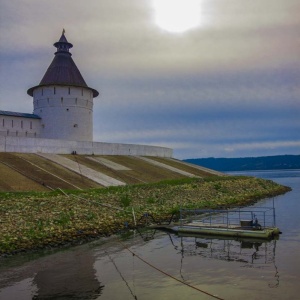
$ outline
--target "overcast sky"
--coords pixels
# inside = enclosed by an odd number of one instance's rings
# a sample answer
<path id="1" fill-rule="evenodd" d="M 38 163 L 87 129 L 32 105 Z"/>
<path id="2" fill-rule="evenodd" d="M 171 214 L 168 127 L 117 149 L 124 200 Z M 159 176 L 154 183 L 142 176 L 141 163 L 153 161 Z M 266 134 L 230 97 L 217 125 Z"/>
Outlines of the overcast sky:
<path id="1" fill-rule="evenodd" d="M 55 50 L 53 43 L 59 40 L 63 28 L 65 27 L 67 40 L 75 46 L 71 50 L 75 62 L 88 85 L 101 93 L 94 101 L 94 141 L 148 144 L 174 148 L 174 158 L 262 156 L 284 154 L 300 154 L 300 1 L 294 0 L 184 0 L 178 16 L 177 5 L 183 0 L 37 0 L 0 0 L 0 110 L 33 112 L 32 98 L 26 94 L 27 89 L 39 83 L 53 58 Z"/>

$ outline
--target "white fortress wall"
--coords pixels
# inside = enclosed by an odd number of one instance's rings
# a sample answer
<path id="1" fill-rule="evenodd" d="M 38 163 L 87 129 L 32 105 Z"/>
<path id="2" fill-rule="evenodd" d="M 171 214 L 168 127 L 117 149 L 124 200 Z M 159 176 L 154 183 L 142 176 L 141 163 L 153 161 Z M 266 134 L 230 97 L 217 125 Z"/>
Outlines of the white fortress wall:
<path id="1" fill-rule="evenodd" d="M 75 150 L 77 154 L 94 155 L 121 155 L 144 156 L 172 157 L 173 153 L 172 149 L 164 147 L 153 146 L 133 144 L 107 143 L 99 142 L 92 142 L 72 141 L 53 139 L 31 138 L 20 137 L 0 136 L 0 152 L 38 153 L 70 154 Z"/>
<path id="2" fill-rule="evenodd" d="M 30 118 L 14 116 L 10 115 L 0 115 L 0 136 L 27 137 L 39 137 L 40 135 L 41 120 L 39 119 Z"/>

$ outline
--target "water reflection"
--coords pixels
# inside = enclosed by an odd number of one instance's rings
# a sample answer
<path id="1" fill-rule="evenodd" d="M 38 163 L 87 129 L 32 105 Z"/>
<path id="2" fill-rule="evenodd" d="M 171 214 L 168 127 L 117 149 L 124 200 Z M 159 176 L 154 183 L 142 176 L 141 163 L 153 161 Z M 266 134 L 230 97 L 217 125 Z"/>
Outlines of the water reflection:
<path id="1" fill-rule="evenodd" d="M 37 287 L 38 290 L 32 299 L 97 299 L 102 292 L 104 286 L 99 283 L 95 275 L 95 271 L 93 267 L 95 259 L 90 253 L 86 253 L 86 255 L 68 256 L 64 256 L 63 260 L 52 261 L 47 267 L 37 273 L 34 278 L 34 283 Z"/>
<path id="2" fill-rule="evenodd" d="M 94 267 L 95 259 L 92 252 L 78 248 L 77 250 L 60 252 L 45 257 L 41 257 L 20 268 L 13 268 L 13 272 L 9 269 L 5 272 L 0 272 L 1 276 L 0 285 L 0 299 L 10 300 L 15 299 L 29 300 L 36 299 L 61 299 L 59 300 L 68 299 L 97 299 L 102 294 L 104 287 L 98 280 L 96 275 L 96 271 Z"/>
<path id="3" fill-rule="evenodd" d="M 252 268 L 260 271 L 263 269 L 273 270 L 274 274 L 274 282 L 267 283 L 270 288 L 275 288 L 279 286 L 279 272 L 276 263 L 276 246 L 278 238 L 276 239 L 268 240 L 248 238 L 236 238 L 213 236 L 189 234 L 177 235 L 167 232 L 165 232 L 169 239 L 177 255 L 180 255 L 180 268 L 179 273 L 182 279 L 184 280 L 183 268 L 184 260 L 190 257 L 194 258 L 198 256 L 205 259 L 233 262 L 238 263 L 240 268 Z M 155 239 L 156 230 L 144 230 L 137 232 L 144 242 L 148 242 Z"/>
<path id="4" fill-rule="evenodd" d="M 279 286 L 279 273 L 276 264 L 276 239 L 271 240 L 249 239 L 237 238 L 239 239 L 215 237 L 211 237 L 200 235 L 189 235 L 179 236 L 180 241 L 180 245 L 178 245 L 174 242 L 171 234 L 168 235 L 175 250 L 179 250 L 181 257 L 181 265 L 180 274 L 183 279 L 182 270 L 182 265 L 184 261 L 184 257 L 193 256 L 199 256 L 203 258 L 231 262 L 236 262 L 240 264 L 240 267 L 251 268 L 256 268 L 260 270 L 263 268 L 273 268 L 275 281 L 274 283 L 269 283 L 268 286 L 274 288 Z"/>

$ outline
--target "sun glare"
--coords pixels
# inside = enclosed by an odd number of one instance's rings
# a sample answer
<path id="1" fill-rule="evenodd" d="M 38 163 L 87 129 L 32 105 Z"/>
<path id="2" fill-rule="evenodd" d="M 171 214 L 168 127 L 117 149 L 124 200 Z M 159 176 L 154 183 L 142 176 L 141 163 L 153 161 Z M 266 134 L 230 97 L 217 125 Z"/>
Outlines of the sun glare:
<path id="1" fill-rule="evenodd" d="M 158 26 L 165 30 L 176 33 L 180 33 L 191 29 L 196 27 L 200 25 L 201 9 L 201 0 L 153 0 L 153 2 L 155 13 L 155 21 Z"/>

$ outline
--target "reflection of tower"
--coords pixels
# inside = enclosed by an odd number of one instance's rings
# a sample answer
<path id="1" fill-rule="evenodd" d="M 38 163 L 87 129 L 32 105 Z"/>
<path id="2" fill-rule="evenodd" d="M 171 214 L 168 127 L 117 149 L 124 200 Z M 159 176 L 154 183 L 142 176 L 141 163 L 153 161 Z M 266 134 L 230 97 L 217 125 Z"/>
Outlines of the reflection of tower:
<path id="1" fill-rule="evenodd" d="M 93 141 L 93 98 L 99 95 L 98 91 L 88 87 L 79 70 L 73 60 L 69 51 L 74 45 L 68 42 L 63 31 L 59 41 L 54 44 L 57 49 L 53 60 L 46 72 L 39 85 L 30 88 L 27 92 L 30 96 L 33 96 L 34 114 L 38 116 L 42 119 L 41 123 L 40 134 L 40 138 L 61 139 L 79 141 Z"/>
<path id="2" fill-rule="evenodd" d="M 94 263 L 94 258 L 88 251 L 77 255 L 67 255 L 59 252 L 49 265 L 45 266 L 44 270 L 38 272 L 34 278 L 34 281 L 38 289 L 37 294 L 32 298 L 35 299 L 97 299 L 102 292 L 103 286 L 101 286 L 96 277 L 96 272 L 93 267 Z"/>

